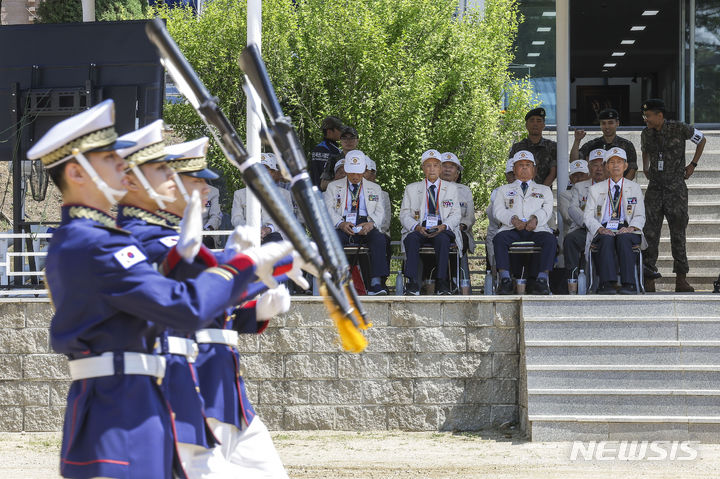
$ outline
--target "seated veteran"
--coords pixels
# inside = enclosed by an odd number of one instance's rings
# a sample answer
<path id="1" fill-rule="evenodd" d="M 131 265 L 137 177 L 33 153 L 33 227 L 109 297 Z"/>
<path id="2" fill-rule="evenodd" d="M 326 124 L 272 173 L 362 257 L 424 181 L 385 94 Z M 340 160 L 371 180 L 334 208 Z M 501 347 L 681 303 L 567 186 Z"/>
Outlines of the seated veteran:
<path id="1" fill-rule="evenodd" d="M 556 253 L 557 241 L 547 223 L 553 213 L 553 197 L 551 189 L 547 186 L 535 183 L 532 179 L 535 174 L 535 161 L 531 152 L 521 149 L 513 157 L 513 171 L 516 178 L 515 182 L 500 187 L 492 204 L 494 216 L 501 226 L 493 241 L 496 265 L 499 276 L 498 294 L 512 294 L 513 286 L 510 274 L 510 264 L 509 249 L 512 243 L 520 241 L 531 241 L 541 248 L 538 264 L 534 265 L 539 272 L 533 283 L 528 281 L 529 292 L 546 295 L 550 293 L 548 282 L 548 275 L 553 266 Z"/>
<path id="2" fill-rule="evenodd" d="M 490 201 L 486 210 L 486 215 L 488 219 L 488 226 L 485 240 L 487 267 L 488 270 L 492 270 L 495 272 L 494 250 L 493 241 L 495 236 L 500 229 L 501 225 L 493 215 L 492 209 L 492 205 L 499 189 L 499 187 L 491 191 Z M 506 184 L 510 184 L 514 182 L 515 178 L 513 170 L 513 158 L 509 158 L 506 163 L 505 176 L 506 180 Z"/>
<path id="3" fill-rule="evenodd" d="M 364 245 L 368 247 L 371 263 L 371 277 L 370 286 L 367 290 L 369 295 L 386 295 L 387 291 L 382 280 L 390 274 L 386 260 L 387 252 L 386 238 L 379 226 L 384 223 L 384 210 L 382 191 L 379 185 L 364 178 L 366 163 L 364 152 L 353 150 L 346 153 L 344 166 L 347 177 L 329 183 L 323 195 L 326 206 L 342 245 Z"/>
<path id="4" fill-rule="evenodd" d="M 595 149 L 588 154 L 588 167 L 590 178 L 575 183 L 570 191 L 571 197 L 567 209 L 567 214 L 569 221 L 569 227 L 564 239 L 563 248 L 565 267 L 572 275 L 575 269 L 575 277 L 579 273 L 579 269 L 585 264 L 585 247 L 587 232 L 584 222 L 584 212 L 590 188 L 593 184 L 604 181 L 607 177 L 604 162 L 605 149 Z M 573 162 L 570 168 L 572 173 L 572 166 L 577 162 Z"/>
<path id="5" fill-rule="evenodd" d="M 384 217 L 383 224 L 379 225 L 382 232 L 389 237 L 391 223 L 392 213 L 391 209 L 392 205 L 388 191 L 382 190 L 383 203 L 384 209 Z M 376 183 L 377 173 L 377 165 L 370 157 L 366 155 L 366 170 L 364 176 L 365 179 Z"/>
<path id="6" fill-rule="evenodd" d="M 461 210 L 459 203 L 459 194 L 456 183 L 441 180 L 441 154 L 436 150 L 432 149 L 424 152 L 421 158 L 422 169 L 425 177 L 422 181 L 409 184 L 405 189 L 399 215 L 402 228 L 402 243 L 406 258 L 404 275 L 408 278 L 409 282 L 406 288 L 406 295 L 419 295 L 419 281 L 418 274 L 419 252 L 422 246 L 429 245 L 434 247 L 436 255 L 435 271 L 437 276 L 436 289 L 437 294 L 446 295 L 451 294 L 448 271 L 450 247 L 453 242 L 457 245 L 458 251 L 462 251 L 462 237 L 460 233 Z"/>
<path id="7" fill-rule="evenodd" d="M 640 185 L 631 180 L 624 178 L 623 174 L 628 167 L 626 151 L 620 148 L 614 147 L 605 152 L 604 160 L 609 176 L 608 180 L 593 185 L 590 189 L 584 214 L 584 219 L 587 230 L 587 245 L 594 244 L 598 251 L 593 255 L 600 282 L 597 294 L 616 294 L 615 286 L 617 275 L 616 263 L 619 267 L 621 282 L 620 294 L 637 294 L 634 282 L 634 272 L 635 258 L 632 248 L 644 241 L 642 230 L 645 224 L 645 212 L 644 201 Z"/>
<path id="8" fill-rule="evenodd" d="M 233 227 L 247 224 L 246 213 L 246 204 L 247 188 L 238 189 L 234 194 L 231 212 L 231 222 Z M 262 207 L 261 214 L 261 244 L 273 241 L 282 241 L 284 238 L 281 232 L 269 214 Z M 265 166 L 275 182 L 281 181 L 282 179 L 276 159 L 274 155 L 270 153 L 261 153 L 261 163 Z M 293 202 L 290 192 L 280 187 L 279 192 L 290 208 L 293 208 Z"/>

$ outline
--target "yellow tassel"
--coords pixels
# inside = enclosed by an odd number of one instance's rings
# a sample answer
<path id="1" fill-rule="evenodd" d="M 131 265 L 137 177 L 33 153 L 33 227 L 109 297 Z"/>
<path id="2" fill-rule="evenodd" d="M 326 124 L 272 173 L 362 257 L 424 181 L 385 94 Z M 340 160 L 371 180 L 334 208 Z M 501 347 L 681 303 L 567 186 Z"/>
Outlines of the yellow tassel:
<path id="1" fill-rule="evenodd" d="M 354 309 L 352 314 L 360 329 L 366 330 L 372 326 L 372 322 L 367 322 L 362 316 L 359 311 L 359 310 L 355 304 L 353 304 Z M 350 293 L 349 288 L 354 287 L 349 283 L 345 283 L 344 287 L 346 290 L 346 296 L 352 300 L 354 297 Z"/>
<path id="2" fill-rule="evenodd" d="M 328 311 L 335 324 L 338 331 L 343 349 L 350 352 L 359 353 L 365 350 L 368 344 L 367 340 L 359 330 L 355 326 L 349 318 L 345 317 L 329 296 L 325 286 L 321 284 L 320 289 L 323 300 Z M 360 325 L 364 325 L 364 321 L 356 315 L 356 319 Z"/>

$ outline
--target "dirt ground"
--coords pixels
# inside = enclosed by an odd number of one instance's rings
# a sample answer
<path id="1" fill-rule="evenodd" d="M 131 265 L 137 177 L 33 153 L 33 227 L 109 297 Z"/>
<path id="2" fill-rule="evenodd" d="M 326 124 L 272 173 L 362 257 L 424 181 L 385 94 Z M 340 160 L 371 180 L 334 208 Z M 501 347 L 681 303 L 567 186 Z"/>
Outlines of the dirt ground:
<path id="1" fill-rule="evenodd" d="M 517 435 L 490 433 L 457 434 L 447 433 L 362 432 L 303 431 L 299 432 L 273 432 L 274 441 L 290 477 L 296 479 L 343 478 L 364 479 L 421 479 L 522 478 L 580 478 L 584 479 L 605 478 L 720 478 L 720 445 L 700 445 L 697 459 L 690 461 L 569 461 L 571 443 L 532 443 Z M 0 436 L 0 478 L 51 479 L 57 477 L 57 465 L 61 436 L 56 433 L 6 433 Z"/>

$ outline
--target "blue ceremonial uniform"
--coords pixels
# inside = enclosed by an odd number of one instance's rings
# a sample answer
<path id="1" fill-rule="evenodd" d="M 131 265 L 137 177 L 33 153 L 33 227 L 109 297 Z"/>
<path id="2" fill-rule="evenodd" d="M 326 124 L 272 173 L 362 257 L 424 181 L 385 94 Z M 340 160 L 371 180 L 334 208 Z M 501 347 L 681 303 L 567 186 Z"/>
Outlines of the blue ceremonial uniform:
<path id="1" fill-rule="evenodd" d="M 191 334 L 167 329 L 159 334 L 160 348 L 166 359 L 166 370 L 161 389 L 174 414 L 175 440 L 181 443 L 194 444 L 209 448 L 214 447 L 218 442 L 206 422 L 203 402 L 199 392 L 199 385 L 195 369 L 186 356 L 169 352 L 169 337 L 174 336 L 190 338 Z M 119 205 L 117 222 L 118 226 L 132 233 L 134 237 L 140 241 L 150 263 L 160 264 L 164 261 L 172 247 L 177 244 L 178 232 L 171 219 L 134 206 Z M 188 265 L 182 260 L 170 277 L 179 280 L 194 277 L 208 266 L 199 264 Z M 181 267 L 184 272 L 178 272 Z"/>
<path id="2" fill-rule="evenodd" d="M 56 311 L 50 326 L 51 343 L 54 350 L 67 356 L 72 360 L 96 356 L 108 352 L 114 353 L 115 374 L 73 381 L 68 395 L 61 453 L 61 474 L 66 477 L 85 478 L 99 476 L 135 478 L 168 478 L 172 477 L 173 455 L 172 420 L 155 378 L 147 375 L 122 374 L 122 352 L 152 353 L 158 331 L 154 325 L 182 330 L 195 330 L 219 315 L 239 297 L 254 276 L 254 267 L 249 260 L 206 270 L 193 280 L 178 282 L 159 275 L 146 259 L 141 246 L 129 233 L 113 227 L 114 220 L 102 212 L 88 207 L 67 205 L 62 208 L 62 223 L 51 238 L 46 265 L 46 279 Z"/>

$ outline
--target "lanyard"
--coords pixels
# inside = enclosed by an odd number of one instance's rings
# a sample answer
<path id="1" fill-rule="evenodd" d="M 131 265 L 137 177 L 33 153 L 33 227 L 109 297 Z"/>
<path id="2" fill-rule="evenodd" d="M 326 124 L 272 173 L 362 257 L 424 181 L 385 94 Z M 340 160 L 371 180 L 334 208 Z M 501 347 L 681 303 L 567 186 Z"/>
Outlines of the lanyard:
<path id="1" fill-rule="evenodd" d="M 439 215 L 438 203 L 439 199 L 439 194 L 442 180 L 439 180 L 436 193 L 435 194 L 434 202 L 435 208 L 435 215 Z M 430 198 L 428 190 L 429 188 L 427 179 L 425 179 L 426 193 L 426 214 L 428 214 L 429 210 L 429 198 Z"/>
<path id="2" fill-rule="evenodd" d="M 624 184 L 624 177 L 621 181 L 619 195 L 617 201 L 614 200 L 613 195 L 611 191 L 611 179 L 608 179 L 608 204 L 609 214 L 611 219 L 620 219 L 620 207 L 622 203 L 623 190 Z M 615 213 L 618 216 L 614 216 Z"/>
<path id="3" fill-rule="evenodd" d="M 361 180 L 357 193 L 353 195 L 351 193 L 351 199 L 352 201 L 351 206 L 357 206 L 357 211 L 359 214 L 359 199 L 363 184 Z M 348 210 L 348 195 L 350 192 L 350 188 L 351 184 L 348 179 L 346 191 L 346 195 L 345 210 L 352 213 L 352 209 Z"/>

